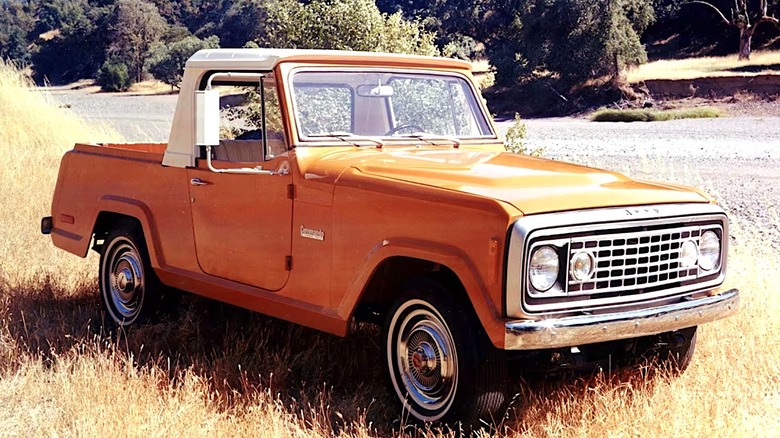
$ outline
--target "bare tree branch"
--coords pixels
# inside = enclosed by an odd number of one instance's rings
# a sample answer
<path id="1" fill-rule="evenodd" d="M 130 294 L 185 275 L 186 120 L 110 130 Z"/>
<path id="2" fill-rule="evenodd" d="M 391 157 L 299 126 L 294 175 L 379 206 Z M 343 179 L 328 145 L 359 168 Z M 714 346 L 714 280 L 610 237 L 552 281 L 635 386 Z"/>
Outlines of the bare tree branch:
<path id="1" fill-rule="evenodd" d="M 705 5 L 715 10 L 723 21 L 725 23 L 728 25 L 733 26 L 734 24 L 726 18 L 724 14 L 717 7 L 710 3 L 705 1 L 697 0 L 692 0 L 689 4 L 697 3 Z"/>
<path id="2" fill-rule="evenodd" d="M 762 16 L 755 24 L 753 27 L 754 31 L 760 24 L 765 23 L 770 23 L 775 25 L 776 26 L 780 26 L 780 20 L 774 17 L 768 16 Z"/>

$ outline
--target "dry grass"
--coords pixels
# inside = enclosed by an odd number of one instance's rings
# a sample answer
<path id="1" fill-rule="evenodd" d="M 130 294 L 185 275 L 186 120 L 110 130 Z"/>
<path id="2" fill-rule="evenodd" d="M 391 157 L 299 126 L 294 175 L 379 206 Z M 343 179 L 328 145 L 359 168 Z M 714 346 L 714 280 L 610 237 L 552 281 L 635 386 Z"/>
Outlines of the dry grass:
<path id="1" fill-rule="evenodd" d="M 739 61 L 736 54 L 722 57 L 707 57 L 673 60 L 662 60 L 648 63 L 628 72 L 627 78 L 630 83 L 656 79 L 692 79 L 704 77 L 739 76 L 752 76 L 760 74 L 777 74 L 780 70 L 780 51 L 753 52 L 749 61 Z"/>
<path id="2" fill-rule="evenodd" d="M 0 335 L 0 434 L 14 436 L 341 436 L 438 435 L 439 431 L 398 428 L 397 412 L 383 383 L 377 332 L 370 327 L 361 328 L 354 337 L 340 339 L 192 296 L 185 299 L 182 312 L 165 321 L 111 337 L 103 333 L 94 277 L 96 260 L 61 254 L 38 230 L 38 219 L 47 213 L 60 155 L 73 141 L 112 137 L 51 106 L 8 66 L 0 65 L 0 146 L 7 162 L 0 173 Z M 774 294 L 778 257 L 753 244 L 742 244 L 732 256 L 730 283 L 743 290 L 743 309 L 737 317 L 702 327 L 697 354 L 688 372 L 676 380 L 660 373 L 649 377 L 638 371 L 554 383 L 534 382 L 516 387 L 519 395 L 506 419 L 494 433 L 500 436 L 776 436 L 780 431 L 780 304 Z M 747 225 L 736 232 L 749 237 L 752 233 Z"/>
<path id="3" fill-rule="evenodd" d="M 158 95 L 169 94 L 178 92 L 178 90 L 169 85 L 157 80 L 148 80 L 141 82 L 132 84 L 130 88 L 127 92 L 128 94 L 137 95 Z"/>

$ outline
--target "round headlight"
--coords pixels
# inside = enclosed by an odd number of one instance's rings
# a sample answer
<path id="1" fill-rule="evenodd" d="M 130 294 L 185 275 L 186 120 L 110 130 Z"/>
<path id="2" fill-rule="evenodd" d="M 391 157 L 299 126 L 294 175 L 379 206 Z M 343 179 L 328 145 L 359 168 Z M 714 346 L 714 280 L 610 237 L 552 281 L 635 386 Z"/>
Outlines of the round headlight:
<path id="1" fill-rule="evenodd" d="M 687 240 L 681 245 L 679 257 L 679 262 L 680 266 L 685 267 L 693 267 L 698 259 L 699 253 L 698 248 L 694 242 L 690 240 Z"/>
<path id="2" fill-rule="evenodd" d="M 577 281 L 585 281 L 591 278 L 594 271 L 594 265 L 595 265 L 593 256 L 589 252 L 581 251 L 574 255 L 570 261 L 570 272 L 573 278 Z"/>
<path id="3" fill-rule="evenodd" d="M 700 238 L 699 245 L 699 265 L 702 270 L 709 271 L 714 269 L 719 265 L 721 249 L 721 242 L 719 237 L 714 231 L 710 230 L 703 233 Z"/>
<path id="4" fill-rule="evenodd" d="M 537 291 L 542 292 L 549 290 L 555 283 L 557 279 L 559 268 L 559 259 L 558 254 L 551 246 L 542 246 L 534 251 L 531 257 L 529 273 L 531 284 Z"/>

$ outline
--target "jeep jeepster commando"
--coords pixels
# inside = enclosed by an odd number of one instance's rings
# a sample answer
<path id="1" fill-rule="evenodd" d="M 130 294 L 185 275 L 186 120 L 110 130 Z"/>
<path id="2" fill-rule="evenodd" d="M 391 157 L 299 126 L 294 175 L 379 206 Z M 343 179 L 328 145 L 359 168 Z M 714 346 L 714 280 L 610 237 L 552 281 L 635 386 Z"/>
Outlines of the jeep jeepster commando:
<path id="1" fill-rule="evenodd" d="M 218 49 L 197 52 L 187 63 L 168 144 L 78 144 L 62 158 L 50 216 L 42 220 L 42 232 L 51 234 L 54 245 L 84 258 L 90 248 L 100 253 L 99 286 L 105 312 L 112 323 L 123 328 L 140 322 L 156 311 L 167 289 L 184 290 L 340 336 L 347 335 L 353 319 L 383 323 L 383 363 L 400 406 L 418 421 L 492 420 L 507 403 L 507 369 L 537 363 L 567 365 L 648 357 L 681 370 L 691 361 L 698 326 L 730 315 L 738 310 L 739 292 L 722 288 L 727 264 L 728 220 L 723 210 L 700 191 L 674 185 L 634 181 L 621 174 L 506 152 L 473 81 L 469 63 L 443 58 L 352 52 L 259 49 Z"/>

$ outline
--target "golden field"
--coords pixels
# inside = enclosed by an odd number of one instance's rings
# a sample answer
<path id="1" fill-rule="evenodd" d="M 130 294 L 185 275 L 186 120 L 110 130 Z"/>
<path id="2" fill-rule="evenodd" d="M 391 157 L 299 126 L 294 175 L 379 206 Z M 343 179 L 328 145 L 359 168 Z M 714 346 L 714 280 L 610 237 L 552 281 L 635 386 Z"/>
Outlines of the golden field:
<path id="1" fill-rule="evenodd" d="M 681 59 L 661 60 L 650 62 L 639 66 L 628 71 L 627 77 L 628 83 L 634 83 L 649 80 L 667 79 L 672 80 L 693 79 L 705 77 L 742 76 L 753 76 L 761 74 L 777 74 L 780 69 L 780 51 L 754 51 L 748 61 L 739 60 L 737 54 L 713 57 L 702 57 Z"/>
<path id="2" fill-rule="evenodd" d="M 78 119 L 37 93 L 12 66 L 0 64 L 0 153 L 5 161 L 0 172 L 0 436 L 153 436 L 339 436 L 446 435 L 450 432 L 405 427 L 385 387 L 377 329 L 362 327 L 345 340 L 195 297 L 184 297 L 181 310 L 166 321 L 110 337 L 103 332 L 96 280 L 97 264 L 95 255 L 83 260 L 54 248 L 49 238 L 39 234 L 39 218 L 48 214 L 60 156 L 76 141 L 117 139 L 115 133 Z M 631 372 L 552 382 L 531 382 L 516 385 L 517 395 L 504 422 L 484 435 L 511 436 L 776 436 L 780 434 L 780 309 L 776 295 L 779 255 L 761 249 L 748 223 L 734 226 L 743 243 L 731 256 L 729 284 L 743 290 L 743 308 L 738 316 L 702 327 L 697 351 L 689 370 L 677 379 L 662 373 Z"/>

